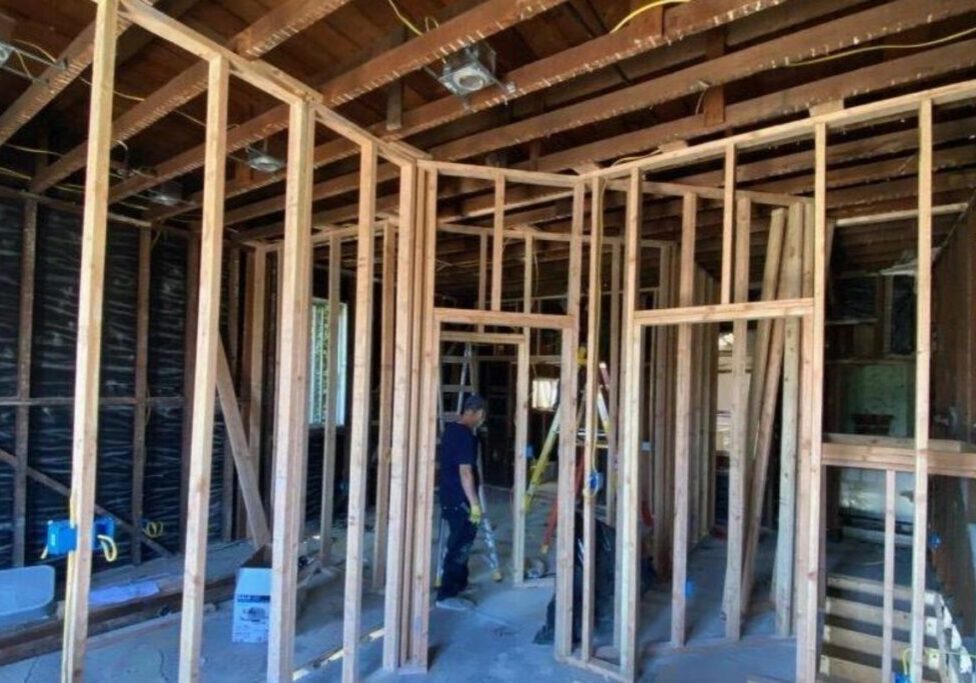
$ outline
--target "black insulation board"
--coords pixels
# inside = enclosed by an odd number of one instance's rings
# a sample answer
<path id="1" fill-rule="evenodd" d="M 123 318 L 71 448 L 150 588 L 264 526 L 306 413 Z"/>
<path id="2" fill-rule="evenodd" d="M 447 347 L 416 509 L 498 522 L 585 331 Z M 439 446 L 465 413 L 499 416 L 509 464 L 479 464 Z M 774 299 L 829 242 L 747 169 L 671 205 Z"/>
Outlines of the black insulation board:
<path id="1" fill-rule="evenodd" d="M 38 221 L 31 392 L 33 397 L 68 397 L 73 396 L 80 256 L 80 216 L 40 207 Z M 178 397 L 183 391 L 183 334 L 186 294 L 186 243 L 177 237 L 161 235 L 153 238 L 148 351 L 148 381 L 151 396 Z M 103 397 L 134 395 L 135 323 L 139 231 L 125 226 L 111 226 L 108 232 L 103 325 L 101 387 Z M 165 534 L 157 541 L 175 552 L 179 550 L 179 522 L 182 410 L 180 406 L 156 406 L 149 410 L 146 442 L 147 456 L 144 504 L 146 518 L 165 523 Z M 16 347 L 19 318 L 20 252 L 23 207 L 14 202 L 0 202 L 0 396 L 16 394 Z M 133 406 L 116 405 L 100 407 L 96 502 L 126 520 L 130 517 L 131 499 Z M 72 406 L 35 406 L 30 409 L 29 465 L 66 485 L 70 485 Z M 38 563 L 48 520 L 68 517 L 67 498 L 28 478 L 27 561 Z M 0 464 L 0 567 L 11 564 L 12 470 Z M 219 535 L 224 429 L 218 413 L 215 424 L 209 533 Z M 14 407 L 0 408 L 0 448 L 14 450 Z M 130 534 L 118 532 L 119 561 L 126 561 L 130 556 Z M 98 552 L 95 563 L 96 570 L 106 566 Z M 62 572 L 65 561 L 52 561 Z M 154 556 L 147 548 L 144 557 Z"/>

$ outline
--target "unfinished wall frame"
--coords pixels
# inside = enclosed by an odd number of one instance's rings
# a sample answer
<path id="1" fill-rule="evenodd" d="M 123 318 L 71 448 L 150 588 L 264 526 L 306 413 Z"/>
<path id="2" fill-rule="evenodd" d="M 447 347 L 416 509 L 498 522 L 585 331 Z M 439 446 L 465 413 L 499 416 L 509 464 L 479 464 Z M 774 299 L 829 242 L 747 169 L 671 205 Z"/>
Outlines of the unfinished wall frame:
<path id="1" fill-rule="evenodd" d="M 279 348 L 280 366 L 276 371 L 272 602 L 267 680 L 284 682 L 293 676 L 297 558 L 305 477 L 307 352 L 311 270 L 314 127 L 320 123 L 355 145 L 361 153 L 359 214 L 352 234 L 357 240 L 356 338 L 371 339 L 379 157 L 392 162 L 400 172 L 399 218 L 384 240 L 384 374 L 381 413 L 392 416 L 391 428 L 378 437 L 382 480 L 390 479 L 385 575 L 373 579 L 385 585 L 383 667 L 402 671 L 427 669 L 437 379 L 440 338 L 460 328 L 517 330 L 523 340 L 531 329 L 557 330 L 561 336 L 561 393 L 565 400 L 560 423 L 555 657 L 624 681 L 638 676 L 640 461 L 638 457 L 643 330 L 678 325 L 677 403 L 680 416 L 690 409 L 690 355 L 681 349 L 698 325 L 730 321 L 741 331 L 752 320 L 787 320 L 784 333 L 798 348 L 791 370 L 800 411 L 797 476 L 808 495 L 797 498 L 797 561 L 794 572 L 798 681 L 817 680 L 823 467 L 846 458 L 890 471 L 909 469 L 916 474 L 912 602 L 912 676 L 920 681 L 923 662 L 927 485 L 929 472 L 969 470 L 929 440 L 932 216 L 932 107 L 975 97 L 976 83 L 966 82 L 811 117 L 574 176 L 430 161 L 406 146 L 380 140 L 325 107 L 321 94 L 262 61 L 242 57 L 139 0 L 97 0 L 84 214 L 72 457 L 71 522 L 78 530 L 78 550 L 69 556 L 61 680 L 81 680 L 84 671 L 98 429 L 99 348 L 108 214 L 112 99 L 118 22 L 131 22 L 207 62 L 208 84 L 205 179 L 200 244 L 195 363 L 187 451 L 186 549 L 180 660 L 181 681 L 199 680 L 214 402 L 222 359 L 217 332 L 227 137 L 227 92 L 232 75 L 288 105 L 290 116 Z M 830 130 L 919 113 L 918 228 L 919 249 L 915 437 L 910 449 L 840 454 L 822 438 L 827 210 L 827 135 Z M 613 384 L 618 476 L 614 490 L 620 549 L 619 662 L 596 660 L 588 639 L 577 656 L 572 643 L 572 608 L 579 327 L 583 245 L 590 245 L 590 301 L 600 301 L 603 246 L 611 246 L 613 268 L 623 272 L 617 323 L 623 343 L 608 352 L 620 359 Z M 445 308 L 435 302 L 435 262 L 438 221 L 438 177 L 453 176 L 494 183 L 491 261 L 486 250 L 480 310 Z M 357 344 L 353 362 L 349 534 L 346 558 L 343 681 L 359 679 L 366 495 L 370 447 L 371 344 Z M 748 301 L 748 208 L 752 202 L 802 208 L 809 241 L 810 290 Z M 569 242 L 565 316 L 532 312 L 529 297 L 521 312 L 501 310 L 503 240 L 524 238 L 528 248 L 545 239 Z M 679 195 L 685 208 L 681 252 L 675 251 L 677 307 L 638 309 L 636 279 L 642 236 L 642 193 Z M 743 191 L 735 187 L 737 155 L 750 149 L 813 137 L 816 183 L 812 199 Z M 672 644 L 684 645 L 684 584 L 689 523 L 690 430 L 676 422 L 677 458 L 674 485 Z M 511 182 L 558 188 L 554 196 L 572 198 L 571 231 L 559 235 L 504 224 L 506 188 Z M 694 302 L 694 209 L 700 200 L 724 201 L 718 304 Z M 262 310 L 252 314 L 248 435 L 233 448 L 238 472 L 259 447 L 262 373 L 254 372 Z M 725 182 L 722 188 L 645 182 L 644 174 L 720 158 Z M 605 187 L 626 191 L 626 218 L 622 237 L 604 236 L 600 206 Z M 584 460 L 592 469 L 595 372 L 600 353 L 594 347 L 586 367 Z M 742 579 L 746 521 L 740 518 L 729 559 L 732 587 Z M 592 578 L 594 505 L 584 496 L 585 575 Z M 726 606 L 729 638 L 738 638 L 742 598 L 732 596 Z M 587 326 L 593 340 L 599 325 L 599 306 L 591 305 Z M 264 272 L 264 245 L 254 255 L 255 278 Z M 589 236 L 583 237 L 587 193 L 593 218 Z M 251 535 L 259 543 L 264 532 L 248 510 Z M 340 231 L 326 231 L 335 263 Z M 20 482 L 27 474 L 20 450 L 14 457 Z M 584 624 L 592 621 L 592 594 L 584 600 Z M 746 477 L 736 474 L 737 497 L 744 498 Z M 525 340 L 517 345 L 521 369 L 529 348 Z M 527 378 L 519 372 L 519 397 L 527 396 Z"/>

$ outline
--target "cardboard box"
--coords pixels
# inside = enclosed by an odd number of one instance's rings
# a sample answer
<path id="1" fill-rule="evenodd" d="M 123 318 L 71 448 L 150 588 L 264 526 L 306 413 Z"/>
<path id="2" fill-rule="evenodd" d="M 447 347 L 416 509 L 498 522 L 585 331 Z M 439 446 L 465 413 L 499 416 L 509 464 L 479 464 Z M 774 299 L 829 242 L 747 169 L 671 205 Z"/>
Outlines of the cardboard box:
<path id="1" fill-rule="evenodd" d="M 234 598 L 232 642 L 261 643 L 267 642 L 269 626 L 271 589 L 271 568 L 260 561 L 253 561 L 247 563 L 238 570 Z"/>

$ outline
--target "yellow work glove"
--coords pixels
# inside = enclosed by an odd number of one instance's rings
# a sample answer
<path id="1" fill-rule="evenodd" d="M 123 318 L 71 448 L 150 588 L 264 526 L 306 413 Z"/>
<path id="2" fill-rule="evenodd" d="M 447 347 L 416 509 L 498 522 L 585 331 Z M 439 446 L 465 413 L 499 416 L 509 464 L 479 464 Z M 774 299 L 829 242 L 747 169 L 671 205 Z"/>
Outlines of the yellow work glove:
<path id="1" fill-rule="evenodd" d="M 469 515 L 469 521 L 476 526 L 479 525 L 483 517 L 483 511 L 480 505 L 475 504 L 471 508 Z"/>

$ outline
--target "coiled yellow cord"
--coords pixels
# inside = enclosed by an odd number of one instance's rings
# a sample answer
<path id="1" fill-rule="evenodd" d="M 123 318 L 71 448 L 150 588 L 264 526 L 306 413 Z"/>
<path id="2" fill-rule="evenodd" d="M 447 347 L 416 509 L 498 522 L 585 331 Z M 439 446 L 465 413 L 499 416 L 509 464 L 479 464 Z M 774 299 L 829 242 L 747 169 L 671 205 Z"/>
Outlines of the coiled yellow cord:
<path id="1" fill-rule="evenodd" d="M 165 522 L 147 521 L 143 528 L 144 533 L 148 538 L 155 539 L 160 537 L 164 534 Z"/>
<path id="2" fill-rule="evenodd" d="M 118 554 L 118 548 L 113 538 L 109 536 L 99 534 L 97 538 L 101 544 L 106 561 L 111 563 L 116 561 Z"/>

